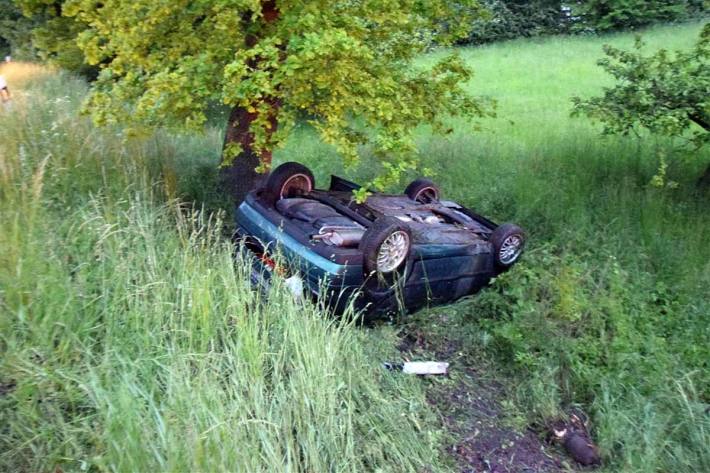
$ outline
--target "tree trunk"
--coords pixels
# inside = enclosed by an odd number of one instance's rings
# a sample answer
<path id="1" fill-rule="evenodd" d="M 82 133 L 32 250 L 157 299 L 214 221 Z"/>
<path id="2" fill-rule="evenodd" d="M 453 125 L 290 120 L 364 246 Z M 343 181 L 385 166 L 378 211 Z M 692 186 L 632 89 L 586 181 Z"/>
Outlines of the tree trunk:
<path id="1" fill-rule="evenodd" d="M 233 107 L 228 120 L 222 152 L 222 162 L 226 161 L 224 152 L 228 144 L 233 143 L 239 144 L 242 150 L 240 154 L 231 160 L 231 165 L 220 167 L 220 180 L 224 192 L 231 197 L 235 204 L 239 205 L 244 199 L 247 193 L 262 184 L 265 176 L 255 170 L 262 162 L 270 165 L 272 157 L 271 151 L 262 152 L 259 156 L 253 149 L 253 136 L 250 131 L 250 125 L 257 117 L 256 113 L 251 113 L 242 107 Z M 278 18 L 279 13 L 274 0 L 263 0 L 261 4 L 262 8 L 263 21 L 267 23 L 274 22 Z M 272 111 L 271 115 L 272 133 L 276 128 L 276 111 L 279 105 L 276 100 L 268 100 L 271 104 Z M 246 39 L 247 46 L 254 46 L 258 40 L 255 36 L 251 36 Z"/>
<path id="2" fill-rule="evenodd" d="M 231 197 L 235 204 L 241 203 L 248 192 L 262 184 L 265 175 L 259 173 L 255 170 L 262 160 L 269 164 L 271 160 L 271 152 L 264 153 L 259 157 L 252 147 L 253 137 L 249 130 L 252 121 L 256 118 L 256 114 L 248 112 L 244 107 L 234 107 L 230 114 L 224 139 L 222 160 L 225 160 L 224 151 L 229 143 L 238 143 L 242 150 L 240 154 L 232 159 L 231 164 L 220 168 L 220 179 L 223 191 Z"/>

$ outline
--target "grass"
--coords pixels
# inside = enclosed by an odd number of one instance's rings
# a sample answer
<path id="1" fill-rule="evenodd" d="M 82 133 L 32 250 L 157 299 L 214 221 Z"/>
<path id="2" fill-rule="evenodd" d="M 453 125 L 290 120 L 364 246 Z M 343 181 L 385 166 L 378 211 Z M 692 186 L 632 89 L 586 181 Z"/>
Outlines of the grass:
<path id="1" fill-rule="evenodd" d="M 424 154 L 440 157 L 433 163 L 445 193 L 499 219 L 516 221 L 529 231 L 530 247 L 524 263 L 500 279 L 492 291 L 448 309 L 456 316 L 449 333 L 464 333 L 471 358 L 485 352 L 509 370 L 517 403 L 533 422 L 541 423 L 572 405 L 581 405 L 591 412 L 596 436 L 612 471 L 703 471 L 710 468 L 708 403 L 710 392 L 708 337 L 710 266 L 708 192 L 697 189 L 695 180 L 710 163 L 710 153 L 681 147 L 682 142 L 644 135 L 642 139 L 600 136 L 596 124 L 569 117 L 571 95 L 596 95 L 609 80 L 595 64 L 604 42 L 626 47 L 634 40 L 630 34 L 599 38 L 559 38 L 498 44 L 462 52 L 478 70 L 470 88 L 499 100 L 498 120 L 483 122 L 484 132 L 476 135 L 459 134 L 448 141 L 422 137 Z M 695 39 L 701 24 L 655 28 L 643 34 L 650 48 L 688 48 Z M 650 185 L 663 159 L 670 164 L 664 187 Z M 427 314 L 421 314 L 422 324 L 427 327 Z"/>
<path id="2" fill-rule="evenodd" d="M 127 138 L 120 129 L 97 130 L 76 112 L 86 89 L 82 82 L 51 72 L 40 79 L 14 81 L 15 105 L 0 116 L 3 138 L 0 144 L 0 329 L 0 469 L 4 471 L 328 471 L 415 471 L 425 466 L 439 470 L 438 432 L 428 413 L 421 388 L 414 380 L 382 373 L 380 360 L 393 355 L 392 333 L 370 339 L 345 318 L 336 320 L 309 303 L 294 302 L 283 287 L 275 286 L 266 297 L 251 290 L 245 264 L 234 260 L 230 241 L 222 236 L 223 218 L 169 197 L 199 180 L 202 167 L 189 168 L 195 176 L 176 175 L 184 157 L 212 147 L 212 133 L 202 138 L 160 135 L 144 140 Z M 17 79 L 28 66 L 19 65 L 6 70 L 10 80 Z"/>
<path id="3" fill-rule="evenodd" d="M 120 128 L 96 130 L 76 113 L 86 86 L 62 74 L 24 67 L 2 71 L 16 88 L 13 112 L 0 114 L 0 248 L 0 384 L 0 466 L 7 471 L 90 470 L 198 470 L 413 471 L 446 469 L 438 423 L 428 411 L 419 381 L 381 374 L 378 363 L 394 356 L 394 328 L 386 326 L 364 331 L 328 317 L 313 306 L 293 303 L 278 286 L 267 299 L 249 291 L 242 264 L 232 265 L 231 248 L 222 235 L 222 201 L 213 184 L 222 131 L 210 128 L 203 137 L 162 133 L 142 139 L 128 137 Z M 477 71 L 470 90 L 498 100 L 498 118 L 481 122 L 482 131 L 473 133 L 469 124 L 457 123 L 459 131 L 443 139 L 419 130 L 421 150 L 446 195 L 500 221 L 516 221 L 528 230 L 531 243 L 524 261 L 477 297 L 420 313 L 409 322 L 425 333 L 463 340 L 461 358 L 493 360 L 510 387 L 510 408 L 538 426 L 575 404 L 589 411 L 608 471 L 710 471 L 708 346 L 710 267 L 708 193 L 695 187 L 695 180 L 710 161 L 710 151 L 692 151 L 675 141 L 645 135 L 643 139 L 600 136 L 597 124 L 569 117 L 571 95 L 596 95 L 609 80 L 595 64 L 604 42 L 630 47 L 632 34 L 601 37 L 564 37 L 510 42 L 460 50 Z M 319 143 L 310 129 L 300 128 L 275 160 L 297 160 L 312 166 L 320 183 L 340 165 L 332 149 Z M 690 47 L 702 25 L 690 23 L 644 31 L 650 49 Z M 365 149 L 362 168 L 343 171 L 348 178 L 367 179 L 377 170 Z M 662 160 L 669 164 L 661 187 L 650 184 Z"/>
<path id="4" fill-rule="evenodd" d="M 439 333 L 442 339 L 460 338 L 471 363 L 482 357 L 493 358 L 508 377 L 516 412 L 524 412 L 529 423 L 542 425 L 576 404 L 590 412 L 595 434 L 610 471 L 704 471 L 710 469 L 708 404 L 710 397 L 708 317 L 710 313 L 710 216 L 707 191 L 696 188 L 696 180 L 710 163 L 710 150 L 691 150 L 682 142 L 642 134 L 642 138 L 601 136 L 600 126 L 582 118 L 570 118 L 572 95 L 586 97 L 598 94 L 611 80 L 596 64 L 605 43 L 631 48 L 635 35 L 618 34 L 604 37 L 559 37 L 515 41 L 459 50 L 477 71 L 469 90 L 498 100 L 497 118 L 480 122 L 481 132 L 472 132 L 469 123 L 456 123 L 457 132 L 446 138 L 431 136 L 426 129 L 419 131 L 420 149 L 427 165 L 433 169 L 446 197 L 462 202 L 499 221 L 515 221 L 528 230 L 530 242 L 525 260 L 483 294 L 450 306 L 419 313 L 413 328 L 422 333 Z M 302 130 L 278 158 L 285 160 L 295 157 L 314 166 L 322 182 L 333 159 L 332 151 L 316 143 L 308 130 Z M 643 30 L 648 49 L 688 49 L 696 41 L 702 22 Z M 349 173 L 353 178 L 370 179 L 377 168 L 366 157 L 364 166 Z M 669 165 L 661 186 L 650 184 L 664 161 Z M 441 52 L 423 58 L 424 65 L 433 61 Z M 439 320 L 445 315 L 448 321 L 443 329 Z"/>

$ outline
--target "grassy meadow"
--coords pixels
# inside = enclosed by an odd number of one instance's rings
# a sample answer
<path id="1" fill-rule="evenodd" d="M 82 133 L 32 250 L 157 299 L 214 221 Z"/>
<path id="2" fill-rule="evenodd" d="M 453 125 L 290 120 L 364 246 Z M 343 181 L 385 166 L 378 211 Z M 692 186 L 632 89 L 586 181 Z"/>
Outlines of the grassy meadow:
<path id="1" fill-rule="evenodd" d="M 480 294 L 451 305 L 424 310 L 406 320 L 367 329 L 329 316 L 313 304 L 294 302 L 278 284 L 267 297 L 250 290 L 244 263 L 234 260 L 227 229 L 231 216 L 214 186 L 222 129 L 210 126 L 202 136 L 159 131 L 147 137 L 130 137 L 121 127 L 97 129 L 77 112 L 87 87 L 81 80 L 38 66 L 15 64 L 2 69 L 15 94 L 12 109 L 0 109 L 0 465 L 2 471 L 214 471 L 445 471 L 453 466 L 442 449 L 447 435 L 425 397 L 426 383 L 381 371 L 379 363 L 401 356 L 394 347 L 402 324 L 441 339 L 461 341 L 456 363 L 492 363 L 508 388 L 507 404 L 521 426 L 539 426 L 575 405 L 587 410 L 608 471 L 710 471 L 709 371 L 710 255 L 710 193 L 697 188 L 694 182 L 710 161 L 710 150 L 691 151 L 676 139 L 600 136 L 600 126 L 570 115 L 571 95 L 591 96 L 611 82 L 595 64 L 604 43 L 631 47 L 633 35 L 562 37 L 509 42 L 459 50 L 477 71 L 470 90 L 498 101 L 497 117 L 477 124 L 456 123 L 456 132 L 444 138 L 419 130 L 420 152 L 447 196 L 499 221 L 515 221 L 529 232 L 526 259 Z M 377 168 L 365 149 L 362 167 L 344 171 L 334 153 L 303 126 L 276 155 L 276 161 L 296 160 L 311 166 L 322 184 L 332 171 L 356 179 L 370 179 Z M 702 24 L 658 27 L 644 32 L 649 49 L 691 47 Z M 443 51 L 421 59 L 424 65 Z"/>

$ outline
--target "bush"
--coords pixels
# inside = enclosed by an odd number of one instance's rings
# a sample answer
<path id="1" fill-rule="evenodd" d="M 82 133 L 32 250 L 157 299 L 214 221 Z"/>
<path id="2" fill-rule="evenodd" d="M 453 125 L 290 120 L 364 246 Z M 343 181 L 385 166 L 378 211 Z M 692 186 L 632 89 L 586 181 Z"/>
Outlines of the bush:
<path id="1" fill-rule="evenodd" d="M 694 48 L 688 51 L 676 51 L 673 55 L 662 49 L 647 57 L 642 54 L 643 43 L 640 38 L 636 38 L 635 51 L 625 51 L 605 44 L 604 50 L 608 57 L 597 62 L 618 81 L 614 87 L 604 89 L 604 95 L 584 100 L 573 96 L 574 109 L 573 114 L 585 114 L 602 122 L 605 134 L 636 132 L 638 128 L 645 128 L 655 134 L 679 137 L 692 135 L 691 141 L 698 147 L 710 142 L 710 103 L 707 98 L 710 87 L 710 23 L 706 23 Z M 710 184 L 710 166 L 699 180 L 701 184 Z"/>
<path id="2" fill-rule="evenodd" d="M 480 44 L 523 37 L 531 37 L 543 35 L 590 32 L 594 33 L 637 28 L 661 22 L 669 22 L 688 19 L 707 13 L 706 1 L 702 0 L 578 0 L 574 2 L 562 2 L 558 0 L 535 0 L 528 2 L 517 0 L 482 0 L 482 4 L 488 12 L 488 18 L 476 21 L 468 38 L 461 43 L 470 44 Z"/>
<path id="3" fill-rule="evenodd" d="M 599 32 L 636 28 L 662 22 L 668 22 L 685 19 L 706 9 L 703 0 L 587 0 L 578 2 L 573 8 L 574 14 L 580 19 L 575 28 L 579 30 L 589 30 Z"/>
<path id="4" fill-rule="evenodd" d="M 468 38 L 464 43 L 471 44 L 479 44 L 522 37 L 529 37 L 550 34 L 564 33 L 568 31 L 569 21 L 560 1 L 550 0 L 535 0 L 531 2 L 527 2 L 512 0 L 485 0 L 481 2 L 489 13 L 489 18 L 476 21 Z"/>
<path id="5" fill-rule="evenodd" d="M 7 55 L 12 55 L 14 59 L 21 60 L 29 60 L 36 59 L 36 51 L 32 43 L 32 29 L 36 26 L 36 22 L 24 17 L 19 9 L 12 0 L 0 0 L 0 60 Z"/>

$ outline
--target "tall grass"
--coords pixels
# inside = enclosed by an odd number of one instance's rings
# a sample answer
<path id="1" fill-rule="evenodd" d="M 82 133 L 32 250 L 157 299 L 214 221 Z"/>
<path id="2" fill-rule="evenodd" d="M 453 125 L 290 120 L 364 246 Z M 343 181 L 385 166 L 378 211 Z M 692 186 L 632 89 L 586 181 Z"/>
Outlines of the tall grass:
<path id="1" fill-rule="evenodd" d="M 267 297 L 251 289 L 246 265 L 222 235 L 222 214 L 184 204 L 174 197 L 192 193 L 217 149 L 212 134 L 199 138 L 159 134 L 148 139 L 130 139 L 120 128 L 97 130 L 76 112 L 86 85 L 63 74 L 33 69 L 44 77 L 14 82 L 15 104 L 11 111 L 0 112 L 0 290 L 0 469 L 6 471 L 416 471 L 439 468 L 438 436 L 417 381 L 383 375 L 378 364 L 392 348 L 373 344 L 345 318 L 333 319 L 308 302 L 296 302 L 277 281 Z M 3 71 L 12 81 L 21 76 L 18 68 Z M 190 156 L 198 162 L 183 166 Z"/>
<path id="2" fill-rule="evenodd" d="M 580 405 L 591 414 L 592 425 L 609 471 L 710 471 L 709 439 L 710 361 L 710 193 L 696 186 L 696 180 L 710 163 L 710 149 L 695 150 L 682 140 L 670 140 L 642 133 L 640 137 L 601 136 L 601 127 L 583 118 L 570 118 L 572 95 L 587 97 L 597 94 L 612 81 L 595 62 L 603 56 L 603 43 L 631 49 L 635 35 L 626 33 L 599 37 L 560 37 L 514 41 L 458 50 L 477 72 L 469 85 L 471 91 L 497 100 L 497 118 L 480 122 L 476 133 L 470 123 L 454 122 L 457 132 L 445 138 L 431 135 L 427 129 L 418 130 L 421 153 L 427 166 L 433 169 L 445 197 L 461 202 L 498 221 L 514 221 L 528 230 L 529 250 L 522 262 L 480 295 L 454 305 L 418 314 L 419 331 L 444 331 L 446 338 L 461 337 L 463 350 L 470 357 L 491 356 L 508 372 L 515 402 L 531 423 L 543 425 L 572 405 Z M 310 130 L 302 129 L 277 159 L 296 158 L 312 165 L 321 181 L 332 168 L 333 150 L 317 143 Z M 641 32 L 648 49 L 689 49 L 697 39 L 702 23 L 651 28 Z M 365 166 L 344 173 L 356 179 L 370 179 L 377 170 L 365 151 Z M 445 312 L 450 328 L 440 329 L 437 315 Z M 422 58 L 422 64 L 432 63 L 441 52 Z M 659 173 L 664 162 L 668 166 L 664 176 Z M 661 186 L 652 184 L 658 174 Z"/>
<path id="3" fill-rule="evenodd" d="M 242 265 L 232 263 L 231 248 L 220 236 L 222 202 L 213 185 L 221 131 L 211 129 L 202 137 L 160 133 L 137 141 L 120 129 L 96 130 L 75 114 L 85 86 L 60 74 L 50 74 L 16 89 L 13 113 L 0 115 L 0 197 L 0 348 L 3 356 L 0 365 L 0 465 L 7 470 L 95 469 L 100 470 L 415 470 L 443 468 L 436 447 L 439 437 L 416 380 L 381 376 L 375 365 L 390 354 L 391 329 L 360 331 L 289 299 L 278 286 L 267 299 L 249 290 Z M 459 131 L 443 139 L 418 129 L 422 153 L 446 195 L 498 220 L 514 220 L 529 231 L 526 259 L 479 296 L 417 316 L 422 330 L 444 330 L 446 338 L 460 338 L 463 356 L 494 358 L 509 376 L 514 400 L 532 422 L 543 423 L 573 404 L 587 409 L 609 471 L 710 471 L 708 448 L 710 265 L 708 193 L 695 187 L 695 179 L 710 161 L 710 150 L 692 151 L 680 142 L 652 137 L 601 137 L 597 124 L 569 117 L 571 95 L 590 96 L 610 81 L 595 64 L 604 42 L 630 47 L 632 34 L 510 42 L 460 50 L 477 71 L 470 90 L 498 100 L 498 118 L 481 122 L 481 132 L 471 133 L 471 124 L 457 123 Z M 371 178 L 377 169 L 366 149 L 361 169 L 341 170 L 334 152 L 305 127 L 296 131 L 276 161 L 297 160 L 312 166 L 321 184 L 328 173 L 343 171 L 348 178 Z M 701 27 L 693 23 L 644 31 L 650 49 L 690 47 Z M 660 187 L 651 184 L 663 161 L 669 165 Z M 449 327 L 429 320 L 445 312 Z M 179 202 L 198 202 L 196 209 Z"/>
<path id="4" fill-rule="evenodd" d="M 422 134 L 421 142 L 446 196 L 459 200 L 500 221 L 512 220 L 528 230 L 529 250 L 522 263 L 499 279 L 491 290 L 446 309 L 454 326 L 449 331 L 463 335 L 469 356 L 492 355 L 510 373 L 516 403 L 539 426 L 576 403 L 588 410 L 609 471 L 706 471 L 710 469 L 709 430 L 710 376 L 707 363 L 710 358 L 710 214 L 708 189 L 698 189 L 696 179 L 710 163 L 710 150 L 689 149 L 682 140 L 670 140 L 644 134 L 639 138 L 600 136 L 598 126 L 582 118 L 570 119 L 570 95 L 596 95 L 610 80 L 595 64 L 604 42 L 630 48 L 634 35 L 622 34 L 598 38 L 555 38 L 532 41 L 516 41 L 461 51 L 478 71 L 470 88 L 498 99 L 498 119 L 482 122 L 482 133 L 441 139 Z M 696 40 L 701 24 L 654 28 L 643 33 L 649 50 L 687 48 Z M 652 184 L 663 162 L 669 164 L 661 186 Z M 427 317 L 443 311 L 438 309 L 420 316 L 426 326 Z"/>

